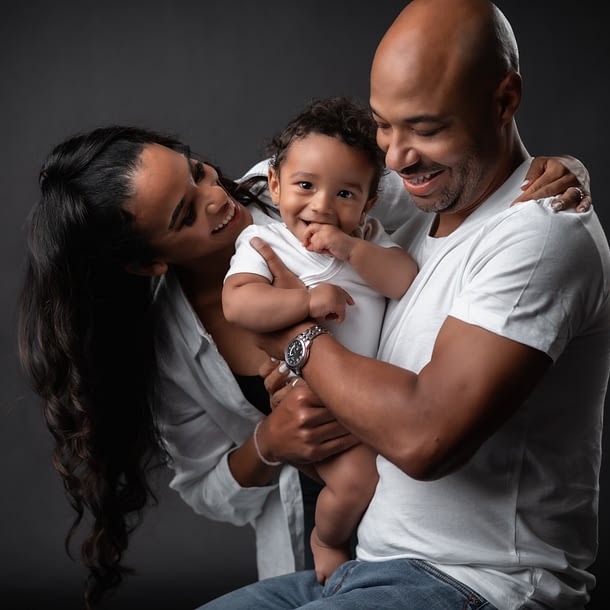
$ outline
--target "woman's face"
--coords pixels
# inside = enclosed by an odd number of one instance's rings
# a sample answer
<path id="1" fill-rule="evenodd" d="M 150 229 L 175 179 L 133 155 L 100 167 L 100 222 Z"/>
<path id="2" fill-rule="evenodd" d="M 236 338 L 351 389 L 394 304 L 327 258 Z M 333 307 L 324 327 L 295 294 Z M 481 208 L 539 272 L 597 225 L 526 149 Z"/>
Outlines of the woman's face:
<path id="1" fill-rule="evenodd" d="M 163 272 L 168 264 L 187 268 L 201 264 L 203 259 L 212 264 L 211 258 L 225 256 L 234 250 L 235 241 L 240 232 L 253 221 L 250 213 L 230 196 L 219 183 L 217 171 L 209 165 L 193 159 L 188 159 L 183 155 L 159 144 L 149 144 L 143 150 L 140 157 L 140 164 L 133 177 L 135 195 L 126 202 L 125 207 L 134 215 L 136 228 L 158 254 L 154 262 L 162 264 L 149 271 L 153 274 Z"/>

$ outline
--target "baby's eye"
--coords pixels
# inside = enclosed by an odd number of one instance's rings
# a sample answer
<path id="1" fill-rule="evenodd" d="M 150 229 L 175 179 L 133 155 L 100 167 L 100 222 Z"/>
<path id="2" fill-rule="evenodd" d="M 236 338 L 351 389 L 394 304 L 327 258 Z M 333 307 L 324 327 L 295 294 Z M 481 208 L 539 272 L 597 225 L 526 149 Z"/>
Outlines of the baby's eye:
<path id="1" fill-rule="evenodd" d="M 302 181 L 298 183 L 298 185 L 299 187 L 306 190 L 310 190 L 312 187 L 313 186 L 311 182 L 306 181 Z"/>
<path id="2" fill-rule="evenodd" d="M 354 197 L 353 193 L 347 190 L 342 190 L 338 192 L 338 196 L 342 198 L 350 199 Z"/>

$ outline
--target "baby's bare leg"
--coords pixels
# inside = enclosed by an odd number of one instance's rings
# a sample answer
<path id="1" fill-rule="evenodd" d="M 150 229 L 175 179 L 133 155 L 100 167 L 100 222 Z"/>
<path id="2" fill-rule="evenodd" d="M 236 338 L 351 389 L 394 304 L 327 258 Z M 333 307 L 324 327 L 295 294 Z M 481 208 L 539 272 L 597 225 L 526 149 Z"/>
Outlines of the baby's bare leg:
<path id="1" fill-rule="evenodd" d="M 326 484 L 319 494 L 316 506 L 316 525 L 312 533 L 311 542 L 317 578 L 322 584 L 340 564 L 349 559 L 349 540 L 372 496 L 378 479 L 375 463 L 376 453 L 361 443 L 347 451 L 316 465 L 317 472 Z"/>

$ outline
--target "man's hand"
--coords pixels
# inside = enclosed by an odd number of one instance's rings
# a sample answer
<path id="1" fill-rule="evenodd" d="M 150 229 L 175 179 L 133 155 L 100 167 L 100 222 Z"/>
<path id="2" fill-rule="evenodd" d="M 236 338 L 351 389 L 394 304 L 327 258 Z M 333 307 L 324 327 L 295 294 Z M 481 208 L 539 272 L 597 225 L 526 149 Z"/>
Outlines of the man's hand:
<path id="1" fill-rule="evenodd" d="M 259 237 L 254 237 L 250 240 L 250 244 L 264 259 L 273 277 L 272 285 L 281 288 L 302 288 L 305 286 L 298 277 L 290 271 L 269 245 Z"/>

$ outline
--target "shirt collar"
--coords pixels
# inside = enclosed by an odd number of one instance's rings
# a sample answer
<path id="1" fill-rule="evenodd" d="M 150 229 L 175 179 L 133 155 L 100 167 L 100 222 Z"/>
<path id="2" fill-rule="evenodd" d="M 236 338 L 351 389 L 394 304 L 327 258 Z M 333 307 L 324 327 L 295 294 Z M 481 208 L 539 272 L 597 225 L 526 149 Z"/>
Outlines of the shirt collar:
<path id="1" fill-rule="evenodd" d="M 177 326 L 182 332 L 184 340 L 193 356 L 197 355 L 205 343 L 210 344 L 212 341 L 211 337 L 204 327 L 190 304 L 174 271 L 170 268 L 166 273 L 162 279 L 167 305 L 171 307 L 176 321 Z"/>

